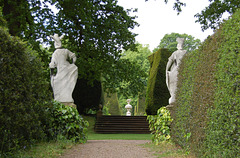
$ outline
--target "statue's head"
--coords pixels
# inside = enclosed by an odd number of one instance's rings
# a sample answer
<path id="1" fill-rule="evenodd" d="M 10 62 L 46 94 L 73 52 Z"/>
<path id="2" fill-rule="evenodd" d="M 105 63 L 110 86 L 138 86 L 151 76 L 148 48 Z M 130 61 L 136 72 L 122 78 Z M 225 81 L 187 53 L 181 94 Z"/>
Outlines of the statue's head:
<path id="1" fill-rule="evenodd" d="M 49 36 L 55 41 L 54 44 L 55 48 L 57 49 L 62 47 L 61 39 L 65 36 L 63 35 L 59 37 L 59 35 L 57 34 L 52 35 L 54 36 Z"/>
<path id="2" fill-rule="evenodd" d="M 178 42 L 177 47 L 178 50 L 182 50 L 183 48 L 184 42 L 184 38 L 177 38 L 176 41 Z"/>

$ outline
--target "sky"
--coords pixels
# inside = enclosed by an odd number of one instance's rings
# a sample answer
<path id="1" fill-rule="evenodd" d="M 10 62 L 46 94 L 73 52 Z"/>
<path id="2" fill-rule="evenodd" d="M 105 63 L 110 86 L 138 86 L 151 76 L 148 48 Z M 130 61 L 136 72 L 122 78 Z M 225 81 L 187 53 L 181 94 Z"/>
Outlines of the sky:
<path id="1" fill-rule="evenodd" d="M 209 0 L 186 0 L 182 2 L 186 2 L 186 7 L 183 7 L 180 15 L 177 15 L 177 11 L 173 10 L 173 3 L 164 4 L 164 0 L 148 0 L 146 3 L 145 0 L 118 0 L 118 5 L 123 6 L 125 9 L 138 8 L 138 12 L 130 15 L 135 15 L 139 17 L 135 20 L 141 25 L 139 27 L 135 27 L 132 31 L 138 34 L 136 41 L 140 43 L 145 45 L 149 44 L 149 47 L 151 51 L 159 45 L 160 41 L 164 36 L 166 34 L 174 33 L 178 33 L 182 34 L 185 33 L 203 41 L 209 36 L 213 34 L 213 30 L 209 29 L 203 32 L 199 23 L 195 23 L 196 19 L 194 15 L 201 12 L 205 7 L 209 5 Z M 174 2 L 175 0 L 170 1 Z"/>

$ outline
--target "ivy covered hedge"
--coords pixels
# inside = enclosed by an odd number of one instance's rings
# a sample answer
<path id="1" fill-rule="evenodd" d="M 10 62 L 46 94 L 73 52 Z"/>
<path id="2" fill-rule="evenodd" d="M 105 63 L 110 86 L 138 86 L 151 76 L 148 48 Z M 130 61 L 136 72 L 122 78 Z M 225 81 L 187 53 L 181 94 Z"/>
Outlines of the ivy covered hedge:
<path id="1" fill-rule="evenodd" d="M 148 80 L 146 96 L 146 113 L 149 115 L 156 115 L 159 108 L 168 105 L 168 100 L 170 96 L 168 89 L 166 85 L 166 77 L 165 73 L 167 61 L 171 54 L 172 53 L 167 50 L 169 49 L 159 49 L 159 50 L 148 57 L 150 64 L 149 78 Z"/>
<path id="2" fill-rule="evenodd" d="M 240 157 L 239 149 L 240 143 L 240 70 L 240 36 L 239 32 L 240 14 L 240 9 L 229 20 L 225 21 L 219 29 L 212 36 L 205 40 L 201 47 L 197 50 L 188 54 L 184 57 L 180 66 L 178 80 L 177 101 L 171 112 L 174 121 L 171 126 L 171 136 L 176 143 L 187 149 L 189 149 L 198 157 Z"/>

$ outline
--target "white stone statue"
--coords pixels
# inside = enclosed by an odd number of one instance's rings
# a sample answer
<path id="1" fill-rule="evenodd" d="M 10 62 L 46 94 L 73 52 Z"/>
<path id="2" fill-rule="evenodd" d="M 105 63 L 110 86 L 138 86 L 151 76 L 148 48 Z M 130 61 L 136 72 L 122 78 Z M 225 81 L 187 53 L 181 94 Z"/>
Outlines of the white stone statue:
<path id="1" fill-rule="evenodd" d="M 67 49 L 62 48 L 61 40 L 63 37 L 63 35 L 59 37 L 58 34 L 54 34 L 54 36 L 49 37 L 53 38 L 55 42 L 54 45 L 56 49 L 52 55 L 52 58 L 50 63 L 49 66 L 51 70 L 51 85 L 53 89 L 54 96 L 54 100 L 64 103 L 73 103 L 74 101 L 72 97 L 72 93 L 75 87 L 78 75 L 78 68 L 75 64 L 76 60 L 76 55 Z M 57 73 L 53 75 L 53 71 L 56 67 L 57 69 Z M 72 64 L 68 62 L 67 58 L 72 60 Z"/>
<path id="2" fill-rule="evenodd" d="M 131 99 L 127 99 L 127 103 L 128 103 L 125 107 L 126 110 L 127 108 L 126 116 L 131 116 L 131 112 L 132 106 L 130 105 Z"/>
<path id="3" fill-rule="evenodd" d="M 166 68 L 166 83 L 171 96 L 169 99 L 169 104 L 171 104 L 175 102 L 175 94 L 177 87 L 177 82 L 178 68 L 180 64 L 181 60 L 186 53 L 186 50 L 183 50 L 184 38 L 177 38 L 176 41 L 178 42 L 177 47 L 178 50 L 174 52 L 173 53 L 168 59 L 168 62 Z"/>

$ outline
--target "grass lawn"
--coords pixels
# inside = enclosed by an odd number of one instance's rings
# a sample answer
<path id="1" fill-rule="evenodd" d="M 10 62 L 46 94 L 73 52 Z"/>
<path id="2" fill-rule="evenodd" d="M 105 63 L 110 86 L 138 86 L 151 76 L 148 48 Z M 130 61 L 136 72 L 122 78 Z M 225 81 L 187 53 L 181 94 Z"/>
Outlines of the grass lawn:
<path id="1" fill-rule="evenodd" d="M 88 136 L 88 140 L 151 140 L 151 135 L 149 134 L 89 134 Z"/>
<path id="2" fill-rule="evenodd" d="M 4 155 L 6 156 L 0 154 L 0 157 L 7 158 L 57 158 L 62 155 L 65 151 L 66 149 L 70 149 L 76 144 L 72 142 L 67 140 L 57 140 L 59 141 L 41 142 L 37 143 L 29 148 L 28 149 L 20 150 L 14 153 L 8 153 L 8 155 Z"/>
<path id="3" fill-rule="evenodd" d="M 156 145 L 152 143 L 143 144 L 140 146 L 142 146 L 149 149 L 149 151 L 156 153 L 154 155 L 158 157 L 159 158 L 195 158 L 195 156 L 190 154 L 184 150 L 179 147 L 177 147 L 174 143 L 170 142 L 163 142 L 158 145 Z"/>

